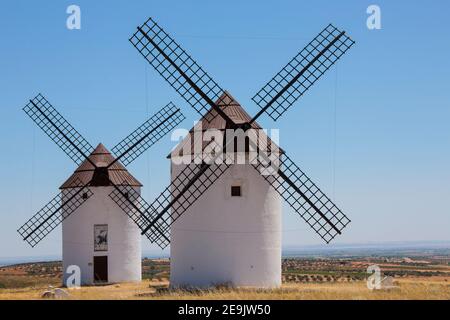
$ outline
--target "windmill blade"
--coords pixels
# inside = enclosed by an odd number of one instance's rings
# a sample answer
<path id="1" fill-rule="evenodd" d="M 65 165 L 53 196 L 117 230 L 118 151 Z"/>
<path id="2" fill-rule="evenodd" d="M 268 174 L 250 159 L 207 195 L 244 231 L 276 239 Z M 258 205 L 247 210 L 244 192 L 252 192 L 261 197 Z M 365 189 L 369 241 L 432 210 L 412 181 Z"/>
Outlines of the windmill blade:
<path id="1" fill-rule="evenodd" d="M 342 31 L 330 24 L 324 29 L 279 72 L 257 93 L 252 99 L 261 109 L 251 122 L 255 121 L 261 114 L 265 112 L 275 121 L 303 95 L 333 64 L 337 62 L 344 53 L 346 53 L 355 42 Z"/>
<path id="2" fill-rule="evenodd" d="M 210 150 L 220 150 L 219 152 L 213 153 L 194 155 L 193 159 L 177 176 L 151 204 L 151 208 L 156 215 L 151 224 L 142 232 L 147 234 L 156 223 L 162 221 L 163 225 L 170 225 L 176 221 L 183 213 L 197 201 L 232 164 L 227 163 L 226 159 L 218 161 L 218 159 L 227 156 L 222 153 L 223 150 L 216 141 L 211 141 L 209 145 Z M 204 161 L 200 164 L 195 164 L 201 160 Z M 203 159 L 196 159 L 201 156 Z M 167 228 L 167 232 L 171 231 Z M 157 238 L 161 237 L 157 234 Z M 148 234 L 147 237 L 152 237 Z"/>
<path id="3" fill-rule="evenodd" d="M 252 162 L 253 167 L 260 173 L 266 170 L 267 163 L 275 169 L 275 174 L 262 174 L 262 176 L 284 199 L 312 228 L 327 244 L 336 237 L 350 222 L 346 215 L 333 203 L 283 151 L 275 167 L 267 158 L 267 154 L 263 152 L 259 152 L 259 156 L 265 158 L 264 162 L 256 161 Z"/>
<path id="4" fill-rule="evenodd" d="M 89 199 L 93 194 L 86 183 L 83 187 L 66 189 L 67 193 L 64 195 L 61 193 L 56 196 L 50 201 L 22 226 L 17 230 L 23 239 L 33 247 L 38 243 L 61 223 L 65 219 L 72 213 Z M 74 180 L 74 185 L 79 185 L 80 181 Z"/>
<path id="5" fill-rule="evenodd" d="M 202 153 L 195 153 L 190 157 L 189 162 L 156 199 L 151 205 L 152 208 L 157 214 L 152 223 L 142 232 L 145 233 L 151 228 L 153 224 L 159 221 L 164 221 L 164 225 L 172 224 L 206 192 L 236 161 L 236 154 L 231 150 L 227 153 L 226 150 L 236 142 L 233 138 L 229 141 L 223 141 L 219 144 L 216 140 L 212 140 L 202 147 Z M 182 147 L 181 145 L 172 152 L 172 156 L 181 156 Z M 257 136 L 252 136 L 252 138 L 257 138 Z M 244 134 L 243 130 L 240 134 Z M 196 148 L 194 147 L 194 153 Z"/>
<path id="6" fill-rule="evenodd" d="M 133 45 L 141 54 L 168 83 L 180 94 L 182 98 L 202 116 L 206 114 L 210 107 L 214 107 L 224 119 L 228 118 L 222 111 L 226 106 L 221 109 L 214 106 L 214 101 L 218 100 L 224 91 L 191 57 L 186 51 L 179 46 L 156 22 L 150 18 L 143 24 L 142 24 L 129 40 Z M 218 115 L 209 114 L 206 120 L 209 122 Z"/>
<path id="7" fill-rule="evenodd" d="M 116 156 L 116 160 L 109 164 L 108 168 L 115 162 L 120 160 L 123 165 L 127 166 L 144 152 L 185 119 L 179 108 L 178 108 L 171 102 L 164 107 L 152 116 L 129 135 L 115 146 L 112 151 Z"/>
<path id="8" fill-rule="evenodd" d="M 43 95 L 39 94 L 31 100 L 23 109 L 26 114 L 79 166 L 85 159 L 89 160 L 88 156 L 94 149 L 87 140 L 82 137 L 77 130 L 72 127 L 67 121 L 46 99 Z"/>
<path id="9" fill-rule="evenodd" d="M 165 225 L 173 223 L 207 191 L 213 184 L 230 166 L 226 164 L 213 164 L 209 165 L 205 164 L 201 165 L 189 164 L 154 201 L 151 205 L 156 215 L 152 222 L 143 232 L 150 238 L 151 236 L 147 235 L 147 232 L 154 233 L 151 228 L 157 223 L 161 222 Z M 166 236 L 169 236 L 169 229 L 164 229 L 167 231 Z M 156 240 L 160 238 L 157 234 Z"/>
<path id="10" fill-rule="evenodd" d="M 136 224 L 142 231 L 146 229 L 156 216 L 156 212 L 139 194 L 135 189 L 129 186 L 118 186 L 112 185 L 116 188 L 108 195 Z M 147 238 L 153 243 L 155 243 L 162 249 L 166 248 L 170 242 L 170 225 L 163 220 L 158 220 L 149 230 L 146 234 Z"/>

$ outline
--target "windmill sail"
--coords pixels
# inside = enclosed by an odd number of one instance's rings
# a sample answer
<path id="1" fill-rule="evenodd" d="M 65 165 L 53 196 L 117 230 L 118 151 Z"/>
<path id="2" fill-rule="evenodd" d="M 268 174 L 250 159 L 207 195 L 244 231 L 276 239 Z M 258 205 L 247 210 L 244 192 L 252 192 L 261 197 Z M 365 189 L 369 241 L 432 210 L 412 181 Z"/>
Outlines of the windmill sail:
<path id="1" fill-rule="evenodd" d="M 47 100 L 44 96 L 38 93 L 23 109 L 32 120 L 80 167 L 63 185 L 64 192 L 57 195 L 23 225 L 17 230 L 24 240 L 33 247 L 61 223 L 66 218 L 82 205 L 93 193 L 88 187 L 101 180 L 102 185 L 110 185 L 118 188 L 114 181 L 124 177 L 123 172 L 125 168 L 117 163 L 118 158 L 108 157 L 109 153 L 101 144 L 97 147 L 98 153 L 94 155 L 94 148 L 65 119 Z M 130 163 L 160 139 L 184 119 L 184 114 L 170 102 L 147 121 L 119 143 L 115 148 L 115 152 L 120 155 L 120 159 L 126 164 Z M 134 212 L 125 212 L 138 226 L 143 228 Z M 157 222 L 152 229 L 157 234 L 163 234 L 162 239 L 166 240 L 163 233 L 158 229 L 163 227 L 161 222 Z M 107 166 L 98 165 L 106 160 Z"/>
<path id="2" fill-rule="evenodd" d="M 31 100 L 23 109 L 26 114 L 64 151 L 77 165 L 80 165 L 94 149 L 87 140 L 83 138 L 79 132 L 51 105 L 43 95 L 39 94 Z"/>
<path id="3" fill-rule="evenodd" d="M 327 243 L 334 239 L 350 222 L 347 216 L 321 191 L 299 167 L 291 160 L 284 150 L 279 159 L 273 174 L 261 175 L 318 235 Z M 259 172 L 263 171 L 266 166 L 259 161 L 254 161 L 252 165 Z M 264 152 L 260 152 L 257 156 L 268 157 Z M 270 161 L 264 161 L 266 164 Z"/>
<path id="4" fill-rule="evenodd" d="M 22 226 L 17 230 L 23 239 L 33 247 L 37 244 L 53 230 L 65 219 L 89 199 L 93 194 L 86 184 L 84 187 L 76 187 L 67 189 L 65 194 L 60 193 L 51 200 Z M 74 181 L 74 185 L 79 185 L 79 181 Z"/>
<path id="5" fill-rule="evenodd" d="M 223 91 L 171 37 L 150 18 L 138 30 L 130 40 L 147 61 L 156 69 L 189 104 L 202 114 L 207 113 L 209 104 L 227 123 L 227 127 L 249 129 L 256 123 L 256 119 L 264 113 L 276 120 L 316 82 L 354 43 L 347 35 L 330 24 L 323 30 L 269 82 L 252 98 L 261 109 L 254 117 L 241 124 L 236 123 L 213 102 Z M 283 153 L 280 164 L 276 169 L 276 174 L 271 175 L 261 174 L 266 168 L 260 162 L 252 163 L 255 168 L 326 242 L 331 241 L 350 221 L 291 160 L 287 155 Z M 197 200 L 203 195 L 206 191 L 231 165 L 214 163 L 209 165 L 187 165 L 182 171 L 151 205 L 157 213 L 156 217 L 144 232 L 148 231 L 157 221 L 162 220 L 168 223 L 173 223 Z"/>
<path id="6" fill-rule="evenodd" d="M 190 55 L 153 20 L 150 18 L 143 24 L 142 24 L 129 40 L 140 53 L 155 69 L 181 96 L 187 103 L 203 116 L 220 96 L 224 91 L 203 69 L 197 62 L 192 59 Z M 218 114 L 209 116 L 206 120 L 209 122 Z"/>
<path id="7" fill-rule="evenodd" d="M 337 29 L 333 25 L 329 24 L 303 49 L 254 96 L 252 100 L 275 121 L 303 95 L 329 68 L 339 60 L 341 56 L 347 52 L 354 43 L 344 32 Z"/>
<path id="8" fill-rule="evenodd" d="M 189 164 L 183 170 L 159 196 L 152 202 L 151 206 L 156 213 L 153 224 L 161 221 L 165 224 L 172 224 L 210 188 L 214 183 L 231 165 L 225 164 L 213 164 L 209 165 L 205 164 L 201 165 Z M 148 226 L 146 233 L 155 234 Z M 169 237 L 169 228 L 166 234 Z M 161 236 L 156 235 L 158 239 Z M 151 239 L 151 235 L 147 235 Z"/>
<path id="9" fill-rule="evenodd" d="M 127 186 L 116 186 L 109 196 L 136 224 L 140 229 L 142 231 L 146 230 L 149 225 L 156 218 L 156 212 L 139 194 L 134 188 Z M 163 220 L 157 220 L 155 224 L 150 229 L 146 234 L 147 237 L 151 242 L 156 244 L 163 249 L 170 243 L 169 225 Z"/>
<path id="10" fill-rule="evenodd" d="M 174 104 L 170 102 L 125 138 L 114 147 L 112 151 L 116 156 L 116 161 L 121 161 L 122 164 L 126 166 L 133 161 L 185 119 L 179 108 L 177 108 Z"/>
<path id="11" fill-rule="evenodd" d="M 168 187 L 154 200 L 150 206 L 153 212 L 152 223 L 143 230 L 143 231 L 150 240 L 159 241 L 162 235 L 155 234 L 152 230 L 153 226 L 161 222 L 164 226 L 168 226 L 172 224 L 193 204 L 198 200 L 231 165 L 217 160 L 224 156 L 222 152 L 223 150 L 221 145 L 215 141 L 211 141 L 206 149 L 212 150 L 220 150 L 216 153 L 213 152 L 209 153 L 205 152 L 190 155 L 192 161 L 183 168 L 172 181 Z M 166 228 L 166 237 L 170 239 L 170 229 Z M 176 155 L 178 151 L 176 148 L 171 155 Z"/>

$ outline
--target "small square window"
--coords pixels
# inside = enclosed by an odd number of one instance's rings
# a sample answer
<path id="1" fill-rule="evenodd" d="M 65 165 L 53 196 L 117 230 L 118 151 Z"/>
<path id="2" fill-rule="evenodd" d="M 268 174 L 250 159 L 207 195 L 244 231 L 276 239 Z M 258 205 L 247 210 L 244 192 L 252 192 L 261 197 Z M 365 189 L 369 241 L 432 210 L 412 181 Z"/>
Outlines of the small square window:
<path id="1" fill-rule="evenodd" d="M 88 194 L 87 193 L 83 193 L 82 195 L 82 199 L 84 200 L 88 199 Z"/>
<path id="2" fill-rule="evenodd" d="M 242 196 L 241 191 L 241 186 L 231 186 L 231 196 L 234 197 L 240 197 Z"/>

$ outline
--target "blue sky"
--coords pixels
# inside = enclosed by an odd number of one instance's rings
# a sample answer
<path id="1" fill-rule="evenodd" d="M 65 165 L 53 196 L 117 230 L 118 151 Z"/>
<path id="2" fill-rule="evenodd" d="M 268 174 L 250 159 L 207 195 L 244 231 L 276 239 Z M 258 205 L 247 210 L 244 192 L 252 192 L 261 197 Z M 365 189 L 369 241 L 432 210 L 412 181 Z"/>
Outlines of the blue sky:
<path id="1" fill-rule="evenodd" d="M 450 158 L 450 49 L 448 15 L 450 8 L 448 1 L 330 1 L 122 1 L 3 1 L 0 5 L 0 151 L 0 257 L 61 254 L 60 228 L 31 250 L 19 237 L 15 230 L 58 192 L 57 187 L 76 169 L 71 160 L 27 118 L 21 109 L 29 98 L 40 92 L 93 144 L 100 142 L 111 148 L 151 114 L 170 101 L 180 106 L 187 118 L 181 127 L 190 128 L 198 116 L 146 62 L 127 40 L 137 26 L 151 16 L 172 35 L 222 87 L 228 89 L 252 115 L 258 109 L 250 98 L 329 22 L 347 31 L 357 43 L 329 72 L 276 123 L 264 115 L 259 122 L 266 128 L 279 128 L 281 145 L 304 171 L 322 188 L 353 221 L 336 243 L 424 240 L 449 240 Z M 174 145 L 168 136 L 128 168 L 145 186 L 142 194 L 149 202 L 169 183 L 169 164 L 165 156 Z M 283 246 L 320 244 L 321 240 L 287 206 L 283 218 Z M 66 29 L 66 7 L 74 3 L 81 7 L 82 30 Z M 374 2 L 382 8 L 382 30 L 368 30 L 366 8 Z M 144 240 L 144 251 L 157 249 Z"/>

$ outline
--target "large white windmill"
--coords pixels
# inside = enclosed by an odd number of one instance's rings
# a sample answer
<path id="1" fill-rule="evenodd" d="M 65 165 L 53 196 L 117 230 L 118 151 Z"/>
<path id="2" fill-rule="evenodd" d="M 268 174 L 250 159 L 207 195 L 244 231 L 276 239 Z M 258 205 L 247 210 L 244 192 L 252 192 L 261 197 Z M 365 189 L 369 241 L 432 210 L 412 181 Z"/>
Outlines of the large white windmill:
<path id="1" fill-rule="evenodd" d="M 69 266 L 79 267 L 81 284 L 90 284 L 101 282 L 139 281 L 141 277 L 141 233 L 151 220 L 140 212 L 148 206 L 140 196 L 141 183 L 124 168 L 138 157 L 185 118 L 180 111 L 171 102 L 160 110 L 114 147 L 111 154 L 101 143 L 95 148 L 75 130 L 40 93 L 23 108 L 26 113 L 78 166 L 74 173 L 60 186 L 61 192 L 17 230 L 25 241 L 33 247 L 62 222 L 63 257 L 64 285 L 66 279 L 70 274 L 66 272 Z M 116 191 L 132 210 L 124 211 L 111 194 Z M 161 232 L 156 232 L 166 238 Z"/>
<path id="2" fill-rule="evenodd" d="M 280 198 L 284 199 L 302 219 L 328 243 L 345 228 L 350 221 L 289 157 L 284 150 L 279 153 L 277 164 L 270 160 L 274 150 L 259 147 L 251 137 L 248 141 L 249 150 L 257 150 L 259 161 L 242 164 L 216 163 L 218 158 L 229 152 L 232 143 L 226 140 L 214 142 L 222 148 L 209 158 L 202 155 L 202 161 L 180 166 L 171 165 L 172 182 L 148 208 L 147 215 L 154 218 L 143 231 L 151 241 L 157 242 L 161 247 L 168 246 L 171 233 L 171 286 L 208 286 L 225 282 L 238 286 L 277 287 L 281 284 Z M 256 121 L 264 112 L 275 121 L 315 83 L 355 42 L 331 24 L 325 28 L 252 98 L 261 109 L 251 118 L 228 93 L 224 91 L 159 25 L 150 18 L 138 28 L 129 40 L 141 54 L 180 95 L 189 104 L 202 115 L 203 124 L 218 129 L 228 128 L 246 133 L 258 126 Z M 172 161 L 180 155 L 172 153 Z M 116 200 L 120 200 L 120 194 L 115 192 Z M 164 240 L 160 231 L 167 235 Z M 269 168 L 272 174 L 265 174 Z M 198 157 L 193 153 L 192 159 Z"/>
<path id="3" fill-rule="evenodd" d="M 228 283 L 239 286 L 277 287 L 281 285 L 281 222 L 282 218 L 281 197 L 271 185 L 249 164 L 235 164 L 225 171 L 204 194 L 201 198 L 190 206 L 183 215 L 171 225 L 171 266 L 170 281 L 173 286 L 192 286 L 201 287 Z M 205 134 L 217 130 L 224 135 L 227 127 L 226 121 L 219 116 L 208 123 L 207 118 L 216 114 L 212 108 L 197 124 L 171 154 L 171 175 L 173 184 L 178 184 L 179 177 L 189 164 L 181 163 L 186 159 L 196 155 L 196 152 L 206 153 L 210 144 Z M 236 100 L 226 91 L 216 103 L 237 124 L 247 123 L 251 118 Z M 273 142 L 265 135 L 270 148 L 276 148 Z M 234 159 L 243 151 L 236 146 Z M 251 126 L 257 130 L 262 129 L 255 121 Z"/>

